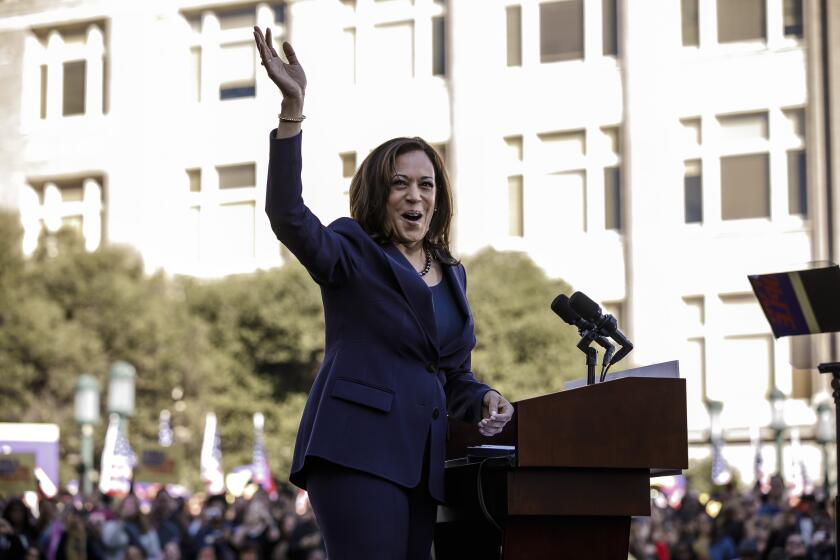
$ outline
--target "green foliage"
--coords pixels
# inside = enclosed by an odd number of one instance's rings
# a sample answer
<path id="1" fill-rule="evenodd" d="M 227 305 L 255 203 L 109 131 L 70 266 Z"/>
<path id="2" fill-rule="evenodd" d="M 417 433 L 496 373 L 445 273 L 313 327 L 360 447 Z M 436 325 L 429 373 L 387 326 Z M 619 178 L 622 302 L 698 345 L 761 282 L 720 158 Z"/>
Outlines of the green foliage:
<path id="1" fill-rule="evenodd" d="M 711 475 L 713 458 L 710 456 L 703 459 L 690 461 L 688 470 L 684 473 L 688 481 L 690 487 L 700 493 L 705 493 L 709 495 L 713 495 L 722 490 L 723 486 L 718 485 L 713 482 Z M 735 488 L 741 488 L 743 485 L 741 474 L 736 468 L 730 466 L 729 470 L 732 478 L 729 484 Z"/>
<path id="2" fill-rule="evenodd" d="M 550 302 L 560 293 L 571 294 L 571 288 L 561 280 L 550 280 L 525 254 L 485 249 L 464 262 L 468 275 L 468 296 L 475 320 L 477 344 L 472 361 L 475 373 L 483 381 L 497 389 L 509 399 L 518 400 L 561 390 L 565 381 L 585 376 L 584 355 L 574 347 L 578 340 L 576 331 L 561 321 L 550 309 Z"/>
<path id="3" fill-rule="evenodd" d="M 115 360 L 126 360 L 137 368 L 136 412 L 130 423 L 130 440 L 135 449 L 156 441 L 160 409 L 172 410 L 172 422 L 185 460 L 184 483 L 198 487 L 198 465 L 205 414 L 213 410 L 219 421 L 225 469 L 251 462 L 253 437 L 252 414 L 260 410 L 265 416 L 265 444 L 274 474 L 283 479 L 288 471 L 300 414 L 323 355 L 323 312 L 318 287 L 300 265 L 210 281 L 145 274 L 141 258 L 131 249 L 110 245 L 89 253 L 70 229 L 42 241 L 34 255 L 25 259 L 21 252 L 21 230 L 16 213 L 0 212 L 0 371 L 4 377 L 0 397 L 0 422 L 54 422 L 61 426 L 62 480 L 73 479 L 79 446 L 78 429 L 73 420 L 73 391 L 79 374 L 87 371 L 98 378 L 105 406 L 108 368 Z M 469 297 L 475 317 L 478 344 L 472 358 L 476 374 L 511 399 L 519 399 L 561 389 L 563 380 L 583 376 L 583 355 L 573 347 L 577 336 L 548 309 L 553 296 L 571 289 L 561 281 L 550 280 L 525 255 L 487 250 L 465 261 L 469 276 Z M 97 462 L 104 436 L 105 420 L 95 431 Z"/>

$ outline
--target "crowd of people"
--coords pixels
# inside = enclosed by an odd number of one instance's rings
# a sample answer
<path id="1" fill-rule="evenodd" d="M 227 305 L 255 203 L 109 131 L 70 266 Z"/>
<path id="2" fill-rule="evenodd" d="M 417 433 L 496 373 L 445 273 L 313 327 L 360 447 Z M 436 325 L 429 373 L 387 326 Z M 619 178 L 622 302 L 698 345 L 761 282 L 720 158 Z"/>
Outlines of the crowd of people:
<path id="1" fill-rule="evenodd" d="M 133 492 L 119 499 L 101 495 L 85 501 L 66 493 L 47 499 L 42 497 L 35 506 L 21 498 L 0 499 L 0 559 L 93 560 L 239 560 L 322 560 L 326 558 L 314 515 L 306 497 L 289 488 L 284 488 L 271 496 L 260 488 L 248 498 L 237 498 L 230 501 L 223 495 L 214 495 L 203 499 L 174 497 L 163 488 L 148 500 L 142 500 Z"/>
<path id="2" fill-rule="evenodd" d="M 773 476 L 764 492 L 759 486 L 745 492 L 738 491 L 734 486 L 726 486 L 707 498 L 689 490 L 677 503 L 672 505 L 665 499 L 653 501 L 650 518 L 634 518 L 631 528 L 630 550 L 632 558 L 638 560 L 834 560 L 833 502 L 814 495 L 789 496 L 782 477 Z"/>
<path id="3" fill-rule="evenodd" d="M 241 560 L 322 560 L 326 558 L 322 540 L 307 496 L 286 485 L 271 495 L 260 489 L 247 498 L 229 499 L 220 494 L 201 498 L 175 497 L 163 489 L 143 501 L 134 493 L 118 499 L 103 495 L 83 500 L 65 492 L 32 504 L 19 497 L 0 499 L 0 559 L 97 560 Z M 651 516 L 634 518 L 631 528 L 630 551 L 631 560 L 834 560 L 833 503 L 811 495 L 789 497 L 781 477 L 772 477 L 766 491 L 756 488 L 742 493 L 731 485 L 708 497 L 689 491 L 673 505 L 663 497 L 652 501 Z"/>

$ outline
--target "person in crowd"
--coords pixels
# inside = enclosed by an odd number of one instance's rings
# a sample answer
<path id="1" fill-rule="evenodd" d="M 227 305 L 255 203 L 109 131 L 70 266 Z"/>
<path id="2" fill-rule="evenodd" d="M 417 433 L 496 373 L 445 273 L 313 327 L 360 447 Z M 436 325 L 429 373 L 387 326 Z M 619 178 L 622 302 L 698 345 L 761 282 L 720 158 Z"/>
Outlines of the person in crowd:
<path id="1" fill-rule="evenodd" d="M 128 493 L 119 504 L 116 518 L 106 521 L 102 528 L 101 537 L 104 547 L 105 560 L 119 560 L 127 555 L 129 547 L 139 548 L 142 552 L 144 559 L 149 554 L 154 554 L 160 549 L 159 544 L 153 545 L 150 537 L 154 532 L 142 519 L 139 500 L 134 494 Z M 151 548 L 147 551 L 146 546 Z"/>
<path id="2" fill-rule="evenodd" d="M 342 218 L 325 227 L 304 204 L 301 193 L 301 126 L 307 82 L 305 73 L 290 43 L 282 44 L 288 63 L 277 54 L 270 32 L 254 28 L 254 37 L 265 71 L 283 94 L 278 127 L 271 132 L 266 211 L 277 238 L 295 255 L 321 287 L 326 327 L 324 360 L 309 395 L 298 432 L 290 480 L 308 491 L 331 560 L 358 558 L 429 558 L 437 503 L 443 501 L 443 469 L 448 417 L 474 423 L 483 436 L 497 435 L 512 417 L 513 407 L 505 398 L 472 376 L 470 355 L 475 343 L 473 323 L 466 297 L 465 268 L 451 255 L 449 235 L 453 210 L 452 189 L 440 155 L 421 138 L 394 138 L 377 147 L 365 159 L 350 184 L 350 218 Z"/>
<path id="3" fill-rule="evenodd" d="M 0 558 L 23 559 L 34 543 L 35 529 L 32 517 L 28 508 L 20 498 L 14 498 L 6 503 L 0 519 Z"/>
<path id="4" fill-rule="evenodd" d="M 722 558 L 745 560 L 792 559 L 829 560 L 834 558 L 834 521 L 829 512 L 831 500 L 819 500 L 810 495 L 789 498 L 783 481 L 779 476 L 764 495 L 758 486 L 745 493 L 736 492 L 734 487 L 716 490 L 713 500 L 721 506 L 715 517 L 706 513 L 695 492 L 688 490 L 681 503 L 672 507 L 654 499 L 650 518 L 634 519 L 631 529 L 630 551 L 632 559 L 679 560 L 711 560 Z M 668 542 L 664 549 L 655 545 Z M 695 512 L 692 518 L 688 512 Z"/>
<path id="5" fill-rule="evenodd" d="M 281 533 L 276 521 L 272 516 L 269 508 L 268 497 L 264 492 L 258 492 L 247 502 L 241 524 L 234 529 L 232 534 L 231 543 L 234 548 L 240 551 L 240 557 L 246 549 L 251 551 L 256 550 L 256 560 L 268 560 L 281 535 Z"/>
<path id="6" fill-rule="evenodd" d="M 205 549 L 212 549 L 213 558 L 220 560 L 233 560 L 236 556 L 233 548 L 230 543 L 232 531 L 231 526 L 226 522 L 227 504 L 224 495 L 215 495 L 208 498 L 205 504 L 200 517 L 194 525 L 191 542 L 192 548 L 196 553 L 197 558 L 207 557 L 210 552 Z"/>
<path id="7" fill-rule="evenodd" d="M 151 525 L 155 530 L 161 547 L 165 549 L 167 545 L 174 542 L 177 547 L 182 539 L 182 532 L 177 515 L 177 503 L 165 488 L 161 488 L 156 494 L 153 499 L 149 518 Z"/>

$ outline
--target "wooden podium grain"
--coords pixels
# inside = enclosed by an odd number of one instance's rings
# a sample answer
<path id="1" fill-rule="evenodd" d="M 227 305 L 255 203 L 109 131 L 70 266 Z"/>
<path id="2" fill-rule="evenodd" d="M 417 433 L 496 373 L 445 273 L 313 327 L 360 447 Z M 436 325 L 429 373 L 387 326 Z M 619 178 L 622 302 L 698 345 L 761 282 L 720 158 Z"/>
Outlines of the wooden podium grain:
<path id="1" fill-rule="evenodd" d="M 678 472 L 688 467 L 685 381 L 677 378 L 625 378 L 515 402 L 515 416 L 500 434 L 490 439 L 480 435 L 474 425 L 450 420 L 447 459 L 464 457 L 468 446 L 486 444 L 515 445 L 516 455 L 512 465 L 496 458 L 479 467 L 479 462 L 446 466 L 446 504 L 440 507 L 435 532 L 435 560 L 494 559 L 513 560 L 568 559 L 627 560 L 631 516 L 650 515 L 649 481 L 652 474 Z M 479 505 L 477 480 L 480 469 L 485 505 L 502 532 L 488 522 Z"/>

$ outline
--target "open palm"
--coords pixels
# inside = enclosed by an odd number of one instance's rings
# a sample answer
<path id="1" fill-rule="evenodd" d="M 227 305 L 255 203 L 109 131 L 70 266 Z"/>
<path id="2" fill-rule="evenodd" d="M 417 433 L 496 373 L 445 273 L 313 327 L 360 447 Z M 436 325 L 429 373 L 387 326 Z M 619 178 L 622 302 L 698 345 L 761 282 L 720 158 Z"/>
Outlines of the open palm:
<path id="1" fill-rule="evenodd" d="M 290 43 L 284 41 L 283 46 L 284 53 L 289 62 L 284 62 L 279 56 L 273 46 L 271 30 L 267 27 L 265 36 L 258 27 L 254 27 L 254 36 L 257 48 L 266 71 L 271 80 L 277 85 L 285 99 L 303 99 L 306 86 L 306 77 L 303 69 L 298 60 L 295 52 Z"/>

